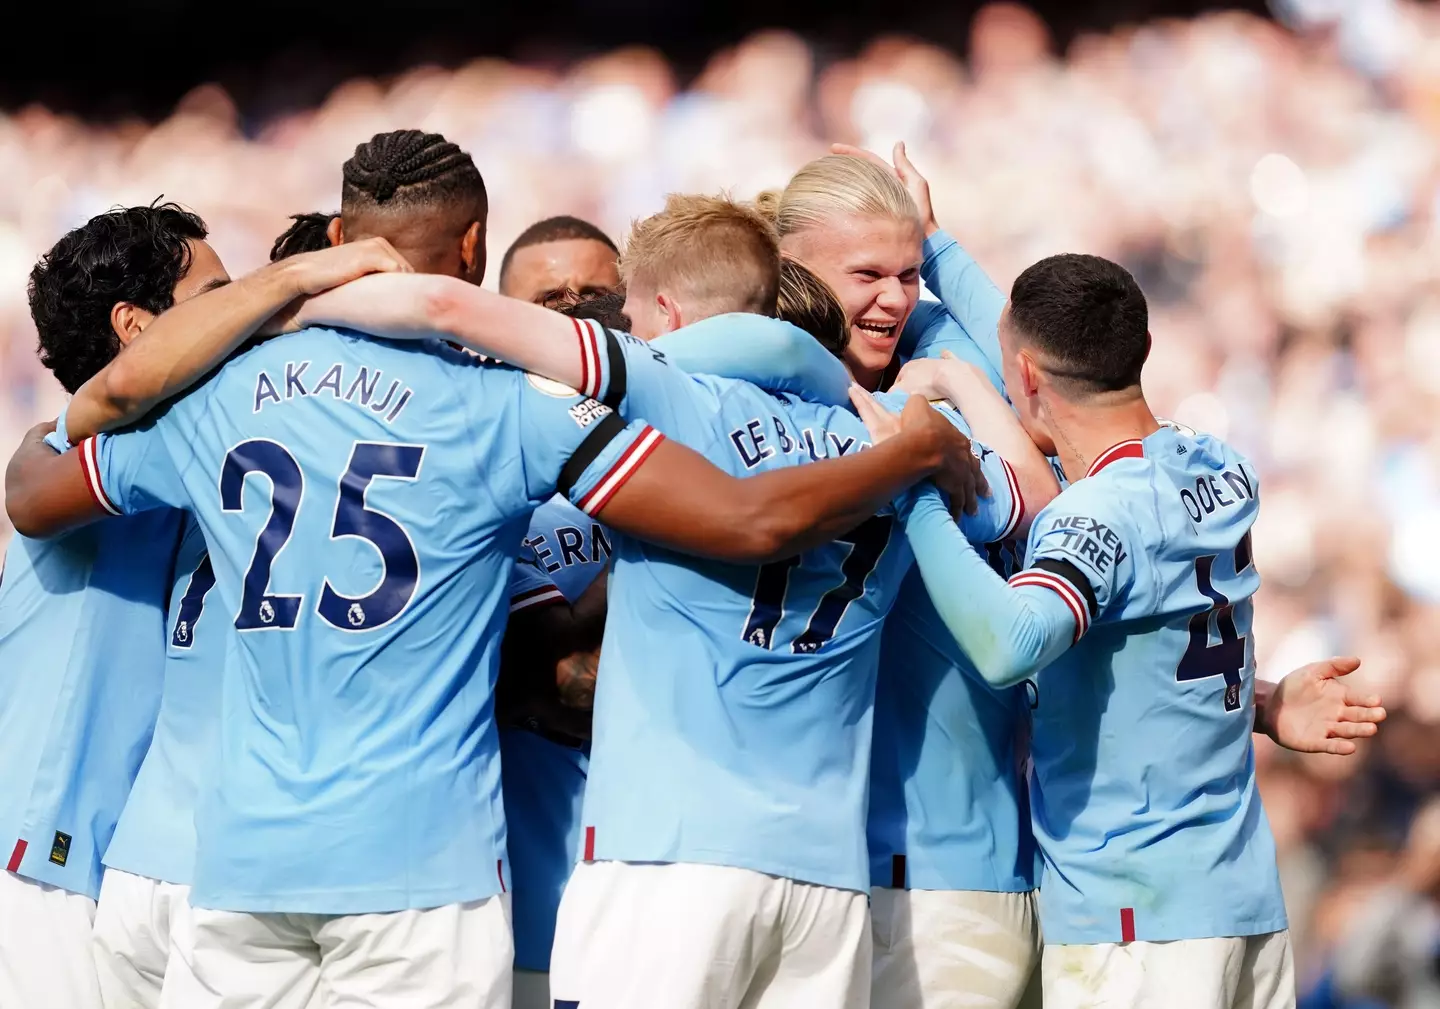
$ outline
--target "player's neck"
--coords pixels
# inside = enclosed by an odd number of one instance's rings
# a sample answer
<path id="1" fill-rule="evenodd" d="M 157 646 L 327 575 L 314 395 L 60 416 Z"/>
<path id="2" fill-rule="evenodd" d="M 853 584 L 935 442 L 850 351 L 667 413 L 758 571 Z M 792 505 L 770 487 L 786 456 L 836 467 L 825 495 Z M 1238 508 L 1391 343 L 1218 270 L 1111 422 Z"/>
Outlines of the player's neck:
<path id="1" fill-rule="evenodd" d="M 1074 482 L 1084 477 L 1098 457 L 1114 446 L 1123 442 L 1143 439 L 1158 430 L 1160 426 L 1140 391 L 1136 389 L 1089 398 L 1079 403 L 1053 399 L 1046 404 L 1048 425 L 1060 461 L 1068 480 Z"/>

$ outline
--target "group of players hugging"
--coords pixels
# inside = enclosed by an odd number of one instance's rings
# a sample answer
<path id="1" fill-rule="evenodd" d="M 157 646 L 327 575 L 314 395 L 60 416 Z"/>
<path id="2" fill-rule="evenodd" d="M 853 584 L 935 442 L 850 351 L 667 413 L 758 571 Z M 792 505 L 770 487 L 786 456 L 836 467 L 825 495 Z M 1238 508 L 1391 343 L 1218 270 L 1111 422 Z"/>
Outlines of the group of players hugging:
<path id="1" fill-rule="evenodd" d="M 1150 341 L 1145 297 L 1123 267 L 1088 254 L 1053 255 L 1024 270 L 1006 297 L 933 217 L 927 184 L 908 160 L 838 146 L 756 201 L 677 194 L 617 246 L 574 217 L 540 221 L 504 255 L 498 294 L 483 290 L 487 191 L 470 156 L 434 133 L 378 134 L 344 164 L 339 213 L 299 215 L 263 268 L 231 281 L 196 216 L 170 203 L 111 211 L 64 235 L 33 269 L 29 294 L 43 362 L 73 396 L 58 418 L 31 430 L 7 466 L 5 502 L 13 527 L 0 595 L 0 1002 L 4 1009 L 490 1009 L 936 1009 L 954 1007 L 1277 1009 L 1295 1004 L 1293 967 L 1271 833 L 1255 786 L 1253 732 L 1302 751 L 1352 752 L 1385 711 L 1344 681 L 1357 659 L 1321 661 L 1272 684 L 1255 680 L 1251 631 L 1258 472 L 1223 441 L 1155 418 L 1140 386 Z"/>

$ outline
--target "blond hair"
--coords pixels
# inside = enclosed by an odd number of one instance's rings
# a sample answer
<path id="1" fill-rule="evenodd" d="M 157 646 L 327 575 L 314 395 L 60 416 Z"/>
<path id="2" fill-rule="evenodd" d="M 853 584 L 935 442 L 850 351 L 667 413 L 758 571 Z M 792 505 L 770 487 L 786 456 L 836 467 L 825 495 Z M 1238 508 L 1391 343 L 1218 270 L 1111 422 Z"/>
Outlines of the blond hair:
<path id="1" fill-rule="evenodd" d="M 622 279 L 629 289 L 670 293 L 691 300 L 700 309 L 712 315 L 731 311 L 774 315 L 778 293 L 780 266 L 778 237 L 772 224 L 751 205 L 739 203 L 726 196 L 670 194 L 661 212 L 634 223 L 619 264 Z"/>
<path id="2" fill-rule="evenodd" d="M 849 340 L 850 332 L 847 314 L 831 288 L 810 270 L 796 260 L 785 258 L 781 262 L 779 293 L 777 308 L 778 317 L 810 333 L 820 344 L 837 357 L 841 356 Z"/>
<path id="3" fill-rule="evenodd" d="M 912 222 L 920 229 L 919 211 L 912 197 L 892 172 L 864 158 L 831 154 L 814 160 L 801 167 L 782 190 L 765 191 L 756 199 L 756 207 L 773 223 L 780 238 L 817 228 L 838 217 L 853 216 L 883 217 Z"/>

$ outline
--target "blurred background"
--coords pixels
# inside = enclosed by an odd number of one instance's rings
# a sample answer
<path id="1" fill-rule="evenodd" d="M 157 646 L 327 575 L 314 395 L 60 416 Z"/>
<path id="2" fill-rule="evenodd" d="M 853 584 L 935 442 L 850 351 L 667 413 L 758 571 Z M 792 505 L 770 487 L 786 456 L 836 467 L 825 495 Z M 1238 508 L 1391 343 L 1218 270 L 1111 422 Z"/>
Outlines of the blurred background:
<path id="1" fill-rule="evenodd" d="M 1305 1001 L 1313 1009 L 1440 1005 L 1440 504 L 1440 9 L 1408 0 L 1290 0 L 1242 5 L 1093 0 L 1027 5 L 954 2 L 906 11 L 846 3 L 682 5 L 656 0 L 465 6 L 412 0 L 403 6 L 300 4 L 225 13 L 183 2 L 130 4 L 101 12 L 33 11 L 0 73 L 0 445 L 59 410 L 61 390 L 37 364 L 24 290 L 28 268 L 63 231 L 116 204 L 148 203 L 162 194 L 200 212 L 232 274 L 259 266 L 292 212 L 337 209 L 341 162 L 373 132 L 413 126 L 441 132 L 472 152 L 491 189 L 490 280 L 509 241 L 535 219 L 566 212 L 595 221 L 618 239 L 670 191 L 759 192 L 841 139 L 886 151 L 900 138 L 931 183 L 938 216 L 1004 287 L 1032 260 L 1059 251 L 1087 251 L 1115 258 L 1134 270 L 1151 301 L 1155 350 L 1145 380 L 1161 412 L 1230 440 L 1255 461 L 1266 490 L 1255 555 L 1265 580 L 1255 624 L 1261 674 L 1272 678 L 1325 653 L 1356 653 L 1392 713 L 1380 740 L 1355 758 L 1295 757 L 1258 740 L 1263 793 L 1276 835 Z"/>

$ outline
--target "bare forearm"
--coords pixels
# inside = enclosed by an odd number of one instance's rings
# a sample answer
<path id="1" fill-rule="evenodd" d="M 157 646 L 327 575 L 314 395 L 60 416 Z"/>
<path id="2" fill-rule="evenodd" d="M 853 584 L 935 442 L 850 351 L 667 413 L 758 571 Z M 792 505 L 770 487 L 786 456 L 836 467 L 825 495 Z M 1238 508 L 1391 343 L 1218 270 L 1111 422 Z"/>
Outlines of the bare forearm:
<path id="1" fill-rule="evenodd" d="M 661 441 L 643 467 L 637 469 L 597 515 L 607 525 L 638 538 L 687 553 L 733 563 L 760 563 L 789 556 L 844 534 L 881 509 L 900 491 L 932 474 L 941 465 L 944 447 L 925 438 L 913 439 L 902 433 L 874 448 L 844 458 L 779 469 L 744 478 L 729 477 L 690 449 L 669 440 Z"/>
<path id="2" fill-rule="evenodd" d="M 223 361 L 259 328 L 260 324 L 300 294 L 293 269 L 283 263 L 265 267 L 229 285 L 176 306 L 159 316 L 119 355 L 77 391 L 66 412 L 67 437 L 71 443 L 134 422 L 162 402 L 186 390 Z"/>
<path id="3" fill-rule="evenodd" d="M 572 387 L 579 387 L 582 380 L 575 325 L 570 319 L 539 306 L 495 294 L 451 277 L 389 274 L 361 278 L 308 300 L 297 315 L 298 324 L 346 326 L 391 339 L 421 339 L 435 337 L 451 340 L 479 354 L 493 357 Z"/>

